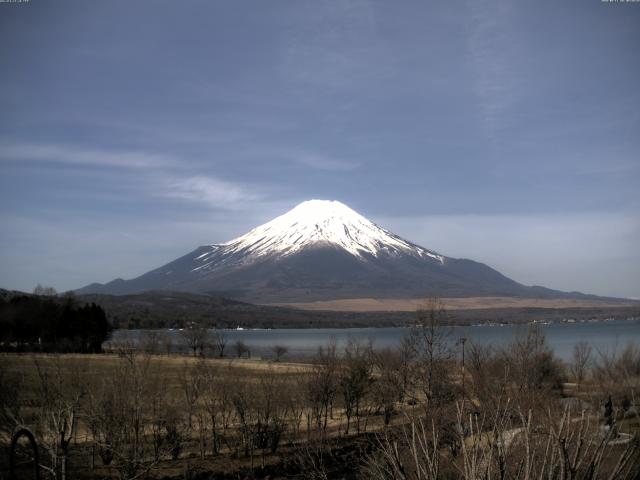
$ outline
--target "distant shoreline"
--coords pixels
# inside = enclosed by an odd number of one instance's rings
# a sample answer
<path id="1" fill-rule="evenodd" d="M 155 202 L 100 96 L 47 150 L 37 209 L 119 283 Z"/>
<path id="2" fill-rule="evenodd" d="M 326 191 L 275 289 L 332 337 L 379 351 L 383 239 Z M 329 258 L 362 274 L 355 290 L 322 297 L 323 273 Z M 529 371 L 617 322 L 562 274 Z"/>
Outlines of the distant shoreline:
<path id="1" fill-rule="evenodd" d="M 564 324 L 577 326 L 587 323 L 627 322 L 636 322 L 640 321 L 640 316 L 633 316 L 635 317 L 619 318 L 613 317 L 609 318 L 587 319 L 576 320 L 572 319 L 547 321 L 538 321 L 515 323 L 517 322 L 505 323 L 486 323 L 466 324 L 448 323 L 442 326 L 449 328 L 484 327 L 522 326 L 537 325 L 543 326 Z M 253 327 L 230 328 L 226 327 L 218 329 L 214 327 L 207 329 L 211 331 L 235 332 L 242 331 L 249 331 L 253 332 L 266 331 L 301 330 L 334 330 L 338 329 L 343 330 L 352 330 L 373 329 L 404 328 L 408 329 L 414 327 L 414 324 L 386 326 L 382 325 L 360 326 L 330 327 L 275 327 L 273 328 Z M 143 331 L 147 330 L 158 331 L 173 331 L 178 332 L 184 330 L 175 328 L 127 329 L 120 328 L 113 331 Z"/>
<path id="2" fill-rule="evenodd" d="M 96 304 L 102 307 L 114 328 L 126 330 L 145 329 L 182 328 L 190 322 L 222 328 L 260 328 L 264 329 L 297 328 L 334 328 L 399 327 L 414 324 L 417 310 L 423 299 L 340 299 L 307 303 L 313 308 L 302 309 L 300 303 L 283 306 L 249 304 L 222 297 L 192 294 L 181 292 L 147 292 L 140 294 L 123 296 L 103 295 L 80 295 L 74 298 L 78 304 Z M 451 324 L 464 326 L 483 324 L 526 324 L 536 322 L 550 322 L 602 320 L 610 318 L 621 319 L 640 317 L 640 302 L 631 300 L 596 298 L 568 299 L 549 299 L 506 297 L 468 297 L 464 298 L 441 298 Z M 6 302 L 15 295 L 32 295 L 0 290 L 0 294 Z"/>
<path id="3" fill-rule="evenodd" d="M 640 307 L 620 307 L 616 309 L 609 308 L 595 309 L 542 309 L 538 308 L 506 309 L 446 310 L 449 317 L 447 325 L 452 327 L 534 325 L 564 324 L 575 325 L 586 323 L 614 321 L 632 321 L 640 319 Z M 266 324 L 252 320 L 240 319 L 234 324 L 227 321 L 220 329 L 228 331 L 245 330 L 290 330 L 384 328 L 408 328 L 415 324 L 415 312 L 366 312 L 308 311 L 309 317 L 305 318 L 304 311 L 300 311 L 301 317 L 293 319 L 289 318 L 280 321 L 273 319 Z M 181 330 L 178 328 L 120 328 L 116 330 Z"/>

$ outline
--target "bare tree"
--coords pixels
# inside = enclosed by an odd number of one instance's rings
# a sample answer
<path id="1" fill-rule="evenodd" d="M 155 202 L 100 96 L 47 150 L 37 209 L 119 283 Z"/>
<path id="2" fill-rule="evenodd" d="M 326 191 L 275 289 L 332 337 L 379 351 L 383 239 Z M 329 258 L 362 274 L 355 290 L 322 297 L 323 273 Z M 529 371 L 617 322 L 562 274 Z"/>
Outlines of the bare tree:
<path id="1" fill-rule="evenodd" d="M 183 426 L 184 422 L 182 405 L 179 398 L 169 394 L 165 377 L 160 371 L 153 369 L 147 379 L 146 393 L 147 399 L 144 405 L 145 412 L 144 417 L 145 424 L 144 431 L 145 437 L 149 437 L 153 448 L 153 460 L 148 461 L 158 463 L 164 456 L 168 455 L 174 460 L 178 458 L 182 450 L 183 436 Z"/>
<path id="2" fill-rule="evenodd" d="M 237 357 L 241 358 L 246 355 L 250 358 L 250 350 L 248 346 L 241 340 L 236 340 L 238 341 L 234 342 L 233 347 Z"/>
<path id="3" fill-rule="evenodd" d="M 205 360 L 200 360 L 194 363 L 184 363 L 182 371 L 179 380 L 182 396 L 183 394 L 184 408 L 186 413 L 188 427 L 191 431 L 193 418 L 197 409 L 197 404 L 203 389 L 206 376 L 206 369 Z"/>
<path id="4" fill-rule="evenodd" d="M 307 377 L 306 389 L 307 401 L 309 406 L 308 421 L 308 433 L 310 433 L 312 423 L 321 435 L 323 437 L 326 432 L 329 414 L 338 390 L 338 358 L 336 352 L 336 342 L 332 339 L 326 347 L 320 347 L 314 361 L 312 370 Z"/>
<path id="5" fill-rule="evenodd" d="M 166 439 L 166 430 L 168 425 L 167 404 L 167 400 L 166 389 L 162 388 L 152 388 L 149 395 L 150 405 L 150 417 L 149 426 L 151 433 L 154 456 L 157 462 L 160 459 Z M 156 387 L 160 386 L 160 382 L 154 382 Z"/>
<path id="6" fill-rule="evenodd" d="M 238 448 L 244 451 L 245 456 L 250 458 L 251 464 L 251 468 L 253 468 L 254 453 L 256 448 L 256 430 L 258 426 L 258 412 L 256 407 L 257 397 L 251 393 L 252 386 L 246 381 L 239 380 L 233 384 L 233 390 L 231 394 L 232 401 L 235 411 L 235 417 L 237 422 L 240 435 Z"/>
<path id="7" fill-rule="evenodd" d="M 138 350 L 138 343 L 131 332 L 124 330 L 119 334 L 117 339 L 111 340 L 109 343 L 110 351 L 117 354 L 121 359 L 131 354 L 136 350 Z"/>
<path id="8" fill-rule="evenodd" d="M 189 349 L 193 352 L 193 356 L 199 355 L 203 355 L 205 349 L 208 343 L 209 337 L 209 333 L 207 329 L 204 325 L 194 322 L 189 322 L 181 332 L 182 335 L 186 342 Z"/>
<path id="9" fill-rule="evenodd" d="M 402 338 L 401 343 L 398 349 L 398 375 L 401 385 L 399 401 L 403 402 L 412 382 L 412 366 L 414 363 L 416 351 L 413 347 L 413 342 L 410 334 Z"/>
<path id="10" fill-rule="evenodd" d="M 580 341 L 574 346 L 572 363 L 571 366 L 571 373 L 576 382 L 582 382 L 585 378 L 591 360 L 592 350 L 591 346 L 586 341 Z"/>
<path id="11" fill-rule="evenodd" d="M 405 385 L 403 379 L 404 366 L 401 351 L 389 349 L 385 349 L 374 353 L 373 362 L 378 375 L 373 385 L 373 393 L 378 409 L 382 411 L 383 415 L 384 424 L 388 426 L 397 403 L 404 398 L 404 391 Z"/>
<path id="12" fill-rule="evenodd" d="M 256 402 L 257 418 L 257 423 L 256 434 L 258 437 L 256 444 L 264 450 L 269 448 L 272 453 L 276 452 L 283 434 L 286 430 L 288 425 L 287 419 L 289 403 L 282 398 L 282 394 L 286 389 L 286 377 L 280 373 L 275 372 L 270 368 L 261 375 L 258 384 L 258 401 Z"/>
<path id="13" fill-rule="evenodd" d="M 148 397 L 148 382 L 151 377 L 150 359 L 149 355 L 139 356 L 134 352 L 123 355 L 118 374 L 119 378 L 115 379 L 123 388 L 121 394 L 121 417 L 117 419 L 123 429 L 124 440 L 120 445 L 121 449 L 117 451 L 117 463 L 121 475 L 130 478 L 137 476 L 140 470 L 145 470 L 146 465 L 145 458 L 146 434 L 145 401 Z"/>
<path id="14" fill-rule="evenodd" d="M 439 405 L 451 395 L 452 385 L 448 363 L 454 358 L 448 339 L 450 333 L 448 328 L 447 316 L 444 305 L 438 298 L 429 298 L 417 309 L 417 323 L 411 330 L 407 341 L 412 351 L 414 372 L 413 377 L 424 396 L 426 408 Z"/>
<path id="15" fill-rule="evenodd" d="M 202 391 L 202 396 L 206 410 L 208 414 L 211 427 L 211 438 L 212 452 L 215 456 L 219 453 L 227 432 L 230 426 L 231 417 L 233 413 L 233 406 L 232 399 L 233 387 L 232 383 L 234 378 L 227 369 L 215 367 L 208 367 L 204 373 L 204 383 Z"/>
<path id="16" fill-rule="evenodd" d="M 151 330 L 145 330 L 141 333 L 139 347 L 145 352 L 149 354 L 154 354 L 158 353 L 161 339 L 159 333 L 155 331 Z"/>
<path id="17" fill-rule="evenodd" d="M 328 441 L 321 436 L 319 439 L 313 439 L 296 446 L 294 460 L 302 472 L 304 472 L 304 478 L 310 480 L 329 480 L 332 478 L 329 466 L 330 462 L 335 461 L 335 456 Z"/>
<path id="18" fill-rule="evenodd" d="M 224 357 L 224 351 L 226 347 L 227 343 L 227 339 L 222 330 L 216 330 L 214 334 L 213 340 L 214 346 L 216 350 L 217 356 L 221 358 Z"/>
<path id="19" fill-rule="evenodd" d="M 92 460 L 97 452 L 104 465 L 110 465 L 114 459 L 116 452 L 120 450 L 120 446 L 123 441 L 122 429 L 121 427 L 124 420 L 122 398 L 115 383 L 120 369 L 108 368 L 104 373 L 101 385 L 90 390 L 87 409 L 87 424 L 93 438 L 94 446 Z"/>
<path id="20" fill-rule="evenodd" d="M 561 362 L 555 357 L 547 342 L 544 334 L 539 326 L 535 325 L 516 332 L 515 340 L 503 348 L 499 355 L 503 363 L 508 366 L 508 379 L 511 385 L 515 387 L 510 390 L 511 397 L 514 402 L 521 410 L 526 411 L 530 409 L 545 409 L 547 400 L 554 388 L 559 388 L 564 380 L 564 368 Z"/>
<path id="21" fill-rule="evenodd" d="M 275 361 L 278 362 L 287 354 L 289 350 L 287 346 L 281 345 L 272 345 L 271 349 L 275 358 Z"/>
<path id="22" fill-rule="evenodd" d="M 503 398 L 508 397 L 507 390 L 509 387 L 510 367 L 510 363 L 506 361 L 504 356 L 498 356 L 493 348 L 488 345 L 481 345 L 471 342 L 468 351 L 466 362 L 466 369 L 470 374 L 472 381 L 471 393 L 473 397 L 477 398 L 479 402 L 479 409 L 482 411 L 496 411 L 499 407 L 498 402 Z"/>
<path id="23" fill-rule="evenodd" d="M 439 480 L 441 456 L 439 450 L 440 446 L 438 432 L 433 425 L 427 427 L 423 419 L 416 419 L 401 428 L 400 432 L 395 434 L 388 430 L 377 437 L 377 445 L 376 454 L 370 457 L 365 469 L 368 477 L 373 480 Z M 476 480 L 484 477 L 469 477 L 469 480 Z"/>
<path id="24" fill-rule="evenodd" d="M 591 393 L 594 402 L 602 405 L 608 397 L 612 398 L 613 403 L 626 411 L 631 407 L 633 399 L 637 397 L 638 385 L 638 379 L 640 375 L 640 349 L 635 342 L 630 341 L 621 352 L 617 349 L 598 351 L 591 370 L 592 376 L 599 388 Z"/>
<path id="25" fill-rule="evenodd" d="M 89 425 L 99 452 L 105 464 L 113 464 L 121 479 L 130 480 L 139 478 L 147 473 L 157 463 L 161 456 L 160 452 L 154 452 L 148 449 L 159 439 L 152 437 L 155 433 L 152 416 L 161 410 L 161 405 L 154 406 L 152 402 L 158 402 L 157 396 L 159 392 L 165 391 L 166 387 L 163 383 L 164 376 L 152 368 L 151 356 L 133 349 L 120 351 L 118 364 L 106 374 L 100 389 L 92 390 L 89 413 Z M 168 441 L 162 443 L 166 447 L 172 443 Z"/>
<path id="26" fill-rule="evenodd" d="M 171 354 L 173 349 L 173 338 L 172 336 L 169 332 L 165 331 L 160 333 L 160 342 L 162 346 L 162 348 L 164 352 L 167 356 Z"/>
<path id="27" fill-rule="evenodd" d="M 86 388 L 83 377 L 77 369 L 64 370 L 60 363 L 56 361 L 47 367 L 34 359 L 36 370 L 38 375 L 36 413 L 36 426 L 41 445 L 46 449 L 51 461 L 50 465 L 44 468 L 55 478 L 59 478 L 63 480 L 67 479 L 67 464 L 69 447 L 76 431 L 81 400 L 86 393 Z"/>
<path id="28" fill-rule="evenodd" d="M 349 434 L 350 420 L 354 414 L 357 420 L 357 432 L 360 433 L 360 410 L 361 404 L 369 388 L 372 381 L 372 364 L 371 360 L 372 354 L 372 350 L 370 345 L 365 346 L 353 339 L 349 339 L 346 347 L 344 356 L 339 373 L 339 387 L 343 397 L 346 420 L 345 436 Z"/>
<path id="29" fill-rule="evenodd" d="M 305 379 L 306 374 L 300 372 L 296 377 L 296 381 L 287 383 L 284 388 L 284 392 L 280 394 L 287 404 L 287 408 L 291 421 L 291 426 L 294 438 L 300 436 L 300 430 L 304 414 L 307 408 L 305 385 L 306 384 Z"/>
<path id="30" fill-rule="evenodd" d="M 518 480 L 549 479 L 560 480 L 635 479 L 640 465 L 640 443 L 629 434 L 622 443 L 611 431 L 605 432 L 584 411 L 573 415 L 569 408 L 562 409 L 557 404 L 549 405 L 546 418 L 536 418 L 531 411 L 524 412 L 503 399 L 497 401 L 497 410 L 478 415 L 465 410 L 464 403 L 457 404 L 457 431 L 459 451 L 455 454 L 442 448 L 440 432 L 433 423 L 428 428 L 420 418 L 411 419 L 395 437 L 388 429 L 379 438 L 379 451 L 369 459 L 368 476 L 373 480 L 459 478 L 465 480 L 513 479 Z M 453 471 L 442 472 L 443 465 Z"/>

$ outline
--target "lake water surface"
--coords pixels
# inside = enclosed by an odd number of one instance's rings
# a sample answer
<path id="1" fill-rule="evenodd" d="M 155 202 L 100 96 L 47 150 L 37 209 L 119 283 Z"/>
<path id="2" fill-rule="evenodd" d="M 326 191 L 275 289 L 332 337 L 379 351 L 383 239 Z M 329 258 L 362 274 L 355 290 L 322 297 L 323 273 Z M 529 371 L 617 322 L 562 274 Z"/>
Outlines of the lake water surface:
<path id="1" fill-rule="evenodd" d="M 230 354 L 233 343 L 240 339 L 250 347 L 253 356 L 269 356 L 272 345 L 282 345 L 288 348 L 290 357 L 309 356 L 314 354 L 320 346 L 325 346 L 333 337 L 339 345 L 345 345 L 349 338 L 365 341 L 372 340 L 375 348 L 397 347 L 410 328 L 402 327 L 389 327 L 387 328 L 332 328 L 310 329 L 232 330 L 223 330 Z M 560 358 L 570 360 L 575 343 L 586 341 L 593 347 L 594 353 L 619 351 L 632 341 L 640 345 L 640 319 L 545 324 L 541 326 L 549 344 Z M 526 330 L 528 325 L 483 325 L 479 326 L 450 327 L 449 339 L 453 344 L 463 336 L 477 344 L 489 344 L 500 346 L 513 340 L 517 332 Z M 113 341 L 129 337 L 134 340 L 140 337 L 141 330 L 119 330 L 114 332 Z M 184 342 L 179 330 L 167 330 L 177 344 Z"/>

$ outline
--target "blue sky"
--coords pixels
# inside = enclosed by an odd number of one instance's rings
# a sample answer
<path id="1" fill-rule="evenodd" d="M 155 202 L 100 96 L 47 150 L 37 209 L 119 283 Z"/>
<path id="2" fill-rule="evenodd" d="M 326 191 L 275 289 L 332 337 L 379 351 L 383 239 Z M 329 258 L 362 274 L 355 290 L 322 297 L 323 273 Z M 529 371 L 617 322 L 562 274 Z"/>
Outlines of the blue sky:
<path id="1" fill-rule="evenodd" d="M 30 290 L 39 282 L 64 290 L 92 282 L 137 276 L 201 245 L 226 241 L 310 198 L 337 199 L 406 238 L 444 254 L 483 261 L 522 283 L 601 294 L 640 298 L 640 4 L 587 1 L 396 2 L 380 1 L 224 1 L 85 2 L 31 0 L 20 4 L 0 4 L 0 287 Z"/>

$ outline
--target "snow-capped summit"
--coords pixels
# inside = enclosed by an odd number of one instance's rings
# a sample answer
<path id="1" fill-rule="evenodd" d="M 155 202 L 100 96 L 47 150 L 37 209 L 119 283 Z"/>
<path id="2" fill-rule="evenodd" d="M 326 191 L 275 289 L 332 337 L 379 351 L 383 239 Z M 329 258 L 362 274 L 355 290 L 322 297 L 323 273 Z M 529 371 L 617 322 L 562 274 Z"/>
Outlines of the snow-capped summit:
<path id="1" fill-rule="evenodd" d="M 116 280 L 105 285 L 93 284 L 77 291 L 81 293 L 129 294 L 152 290 L 173 290 L 197 293 L 214 293 L 251 302 L 273 302 L 306 301 L 345 298 L 412 298 L 431 295 L 450 296 L 519 296 L 560 295 L 561 292 L 523 286 L 485 265 L 471 260 L 446 257 L 407 241 L 379 226 L 338 201 L 310 200 L 301 203 L 286 213 L 226 243 L 202 246 L 174 261 L 131 280 Z"/>
<path id="2" fill-rule="evenodd" d="M 381 252 L 392 254 L 403 253 L 420 257 L 428 256 L 443 263 L 444 257 L 412 244 L 378 226 L 339 201 L 319 200 L 309 200 L 301 203 L 286 213 L 254 229 L 242 236 L 218 246 L 229 253 L 242 253 L 253 256 L 278 255 L 291 255 L 304 248 L 320 245 L 330 245 L 341 248 L 358 258 L 366 254 L 376 256 Z"/>

